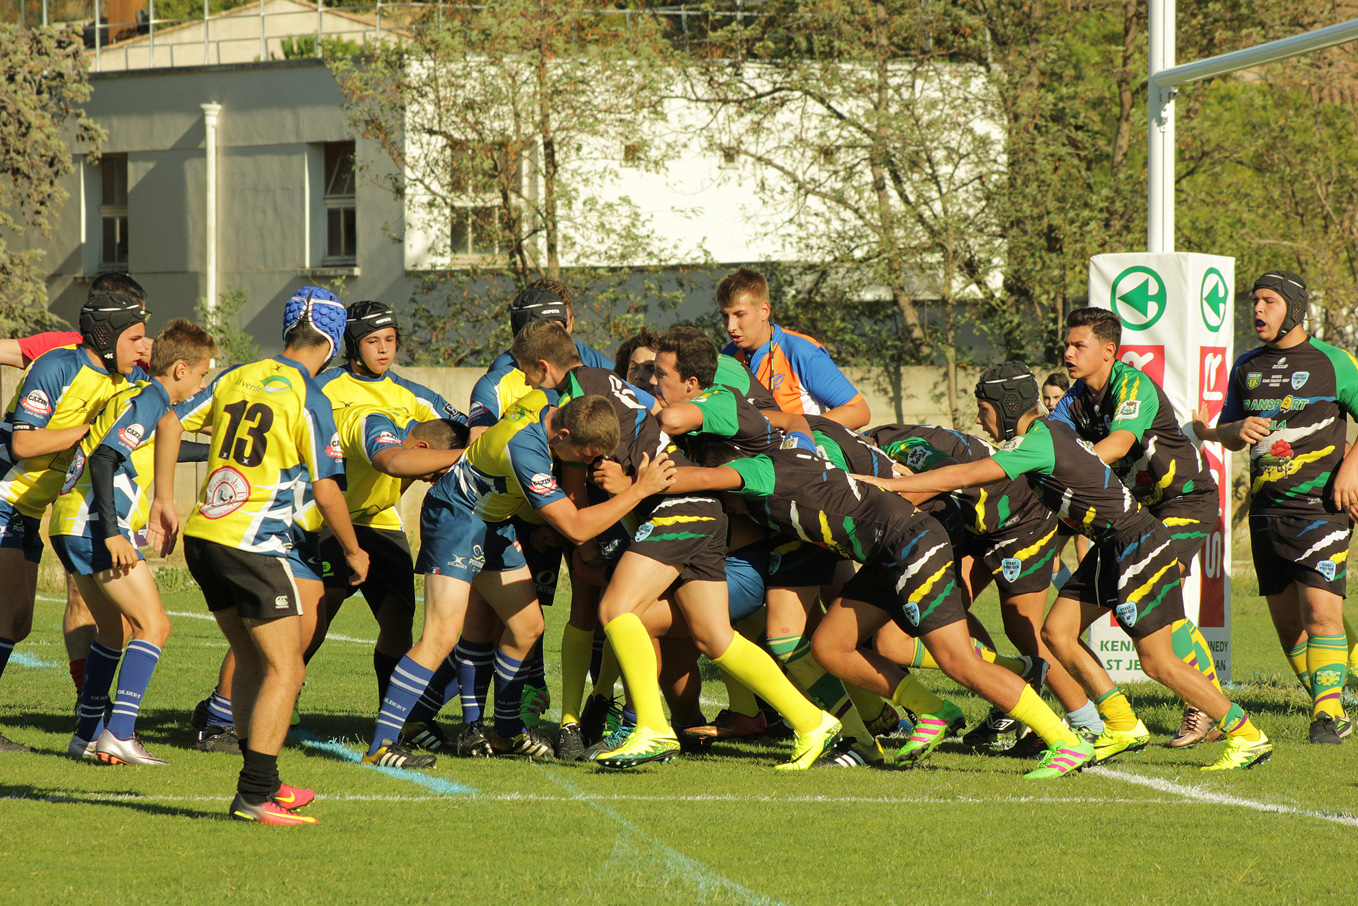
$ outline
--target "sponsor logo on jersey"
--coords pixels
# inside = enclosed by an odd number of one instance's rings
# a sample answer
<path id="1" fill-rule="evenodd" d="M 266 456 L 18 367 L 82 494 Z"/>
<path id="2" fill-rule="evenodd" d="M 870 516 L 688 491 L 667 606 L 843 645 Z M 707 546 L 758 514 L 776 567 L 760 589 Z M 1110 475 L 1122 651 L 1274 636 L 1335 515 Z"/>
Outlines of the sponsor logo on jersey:
<path id="1" fill-rule="evenodd" d="M 1014 558 L 1004 558 L 1001 563 L 1002 575 L 1006 581 L 1012 582 L 1019 576 L 1021 568 L 1021 560 Z"/>
<path id="2" fill-rule="evenodd" d="M 334 459 L 343 459 L 343 452 L 338 433 L 333 433 L 324 451 L 328 456 Z"/>
<path id="3" fill-rule="evenodd" d="M 1306 383 L 1309 378 L 1309 371 L 1297 371 L 1292 374 L 1291 379 L 1291 387 L 1295 390 L 1301 389 Z"/>
<path id="4" fill-rule="evenodd" d="M 40 389 L 34 389 L 21 400 L 21 407 L 30 413 L 41 416 L 47 416 L 53 412 L 51 403 L 46 393 Z"/>
<path id="5" fill-rule="evenodd" d="M 1335 561 L 1326 559 L 1317 563 L 1317 569 L 1328 582 L 1332 582 L 1336 574 L 1337 565 Z"/>
<path id="6" fill-rule="evenodd" d="M 248 481 L 242 473 L 228 466 L 219 469 L 210 476 L 205 487 L 204 498 L 199 511 L 205 518 L 216 519 L 226 516 L 240 508 L 249 499 L 251 487 Z"/>
<path id="7" fill-rule="evenodd" d="M 83 450 L 77 448 L 74 453 L 72 460 L 66 471 L 61 493 L 67 493 L 73 488 L 81 476 L 86 460 Z"/>
<path id="8" fill-rule="evenodd" d="M 1134 419 L 1138 417 L 1141 404 L 1141 400 L 1125 400 L 1118 408 L 1114 417 L 1115 420 L 1129 419 Z"/>
<path id="9" fill-rule="evenodd" d="M 924 469 L 928 456 L 928 450 L 924 447 L 916 447 L 910 451 L 905 464 L 913 471 L 920 471 Z"/>
<path id="10" fill-rule="evenodd" d="M 654 529 L 654 524 L 648 521 L 639 526 L 634 537 L 634 541 L 641 542 L 650 536 Z"/>
<path id="11" fill-rule="evenodd" d="M 537 473 L 532 476 L 529 486 L 529 490 L 533 493 L 539 496 L 546 496 L 556 491 L 558 486 L 555 477 L 550 473 Z"/>
<path id="12" fill-rule="evenodd" d="M 383 430 L 373 440 L 374 444 L 391 445 L 398 445 L 402 441 L 390 431 Z"/>
<path id="13" fill-rule="evenodd" d="M 1246 388 L 1252 390 L 1258 388 L 1262 382 L 1262 372 L 1249 372 L 1246 377 Z"/>
<path id="14" fill-rule="evenodd" d="M 469 421 L 473 421 L 487 414 L 489 410 L 484 404 L 478 401 L 471 404 L 468 414 Z"/>
<path id="15" fill-rule="evenodd" d="M 1130 627 L 1134 626 L 1138 617 L 1137 609 L 1135 603 L 1131 602 L 1125 602 L 1116 606 L 1115 610 L 1118 621 L 1125 627 Z"/>
<path id="16" fill-rule="evenodd" d="M 1008 452 L 1012 452 L 1020 448 L 1025 437 L 1021 435 L 1013 438 L 1006 442 L 1001 446 L 1001 450 Z"/>
<path id="17" fill-rule="evenodd" d="M 292 387 L 290 380 L 282 375 L 268 375 L 261 382 L 264 391 L 270 394 L 291 391 Z"/>
<path id="18" fill-rule="evenodd" d="M 118 436 L 122 443 L 131 449 L 135 450 L 145 436 L 145 429 L 140 424 L 132 424 L 119 431 Z"/>

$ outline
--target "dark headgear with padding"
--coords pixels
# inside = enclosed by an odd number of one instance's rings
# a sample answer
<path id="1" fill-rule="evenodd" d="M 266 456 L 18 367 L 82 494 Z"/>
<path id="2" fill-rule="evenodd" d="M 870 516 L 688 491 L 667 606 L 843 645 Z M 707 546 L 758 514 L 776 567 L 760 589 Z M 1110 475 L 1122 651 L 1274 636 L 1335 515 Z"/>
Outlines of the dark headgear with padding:
<path id="1" fill-rule="evenodd" d="M 391 327 L 397 331 L 397 343 L 400 344 L 400 333 L 393 310 L 383 302 L 371 300 L 353 302 L 347 309 L 347 324 L 345 332 L 345 357 L 352 361 L 359 359 L 359 343 L 368 335 Z"/>
<path id="2" fill-rule="evenodd" d="M 1252 290 L 1267 289 L 1276 293 L 1286 301 L 1288 308 L 1287 314 L 1280 327 L 1276 339 L 1280 339 L 1291 330 L 1302 323 L 1306 315 L 1309 301 L 1309 292 L 1303 277 L 1294 273 L 1285 271 L 1271 271 L 1261 276 L 1255 281 Z"/>
<path id="3" fill-rule="evenodd" d="M 121 335 L 134 325 L 144 323 L 148 316 L 139 303 L 130 296 L 111 292 L 98 292 L 91 295 L 80 311 L 79 323 L 83 344 L 97 354 L 106 370 L 111 373 L 117 371 L 116 348 Z"/>
<path id="4" fill-rule="evenodd" d="M 975 388 L 975 395 L 978 400 L 994 405 L 999 415 L 1003 440 L 1010 440 L 1016 435 L 1019 419 L 1035 407 L 1040 400 L 1040 389 L 1036 378 L 1027 365 L 1019 361 L 1010 361 L 1003 364 L 990 367 L 982 375 Z"/>
<path id="5" fill-rule="evenodd" d="M 565 325 L 569 320 L 569 308 L 560 295 L 551 290 L 539 287 L 530 287 L 519 293 L 512 302 L 510 308 L 511 327 L 515 336 L 529 322 L 537 320 L 556 320 Z"/>

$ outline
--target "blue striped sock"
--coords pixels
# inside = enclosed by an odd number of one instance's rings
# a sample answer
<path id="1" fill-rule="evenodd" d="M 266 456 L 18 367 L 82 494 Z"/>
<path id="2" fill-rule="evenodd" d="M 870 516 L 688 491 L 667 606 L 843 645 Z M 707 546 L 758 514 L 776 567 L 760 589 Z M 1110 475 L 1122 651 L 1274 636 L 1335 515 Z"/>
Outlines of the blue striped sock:
<path id="1" fill-rule="evenodd" d="M 433 720 L 447 701 L 451 698 L 456 698 L 459 690 L 456 659 L 451 652 L 434 673 L 426 689 L 410 712 L 406 722 L 428 722 Z"/>
<path id="2" fill-rule="evenodd" d="M 83 690 L 79 702 L 78 721 L 75 736 L 85 740 L 94 740 L 102 732 L 106 708 L 109 702 L 109 693 L 123 650 L 109 648 L 96 641 L 92 644 L 87 658 Z"/>
<path id="3" fill-rule="evenodd" d="M 234 721 L 231 700 L 214 689 L 208 701 L 208 711 L 210 723 L 226 727 L 232 726 Z"/>
<path id="4" fill-rule="evenodd" d="M 524 686 L 530 668 L 526 666 L 528 660 L 520 661 L 509 656 L 502 650 L 496 650 L 494 657 L 495 689 L 495 731 L 500 737 L 511 739 L 523 731 L 521 715 L 521 702 Z"/>
<path id="5" fill-rule="evenodd" d="M 494 647 L 492 642 L 469 642 L 460 639 L 453 653 L 456 661 L 463 721 L 469 723 L 482 718 L 493 672 L 493 657 Z"/>
<path id="6" fill-rule="evenodd" d="M 112 716 L 108 723 L 108 729 L 115 737 L 125 740 L 132 737 L 143 698 L 162 652 L 162 648 L 143 640 L 134 640 L 127 646 L 118 675 L 118 681 Z"/>
<path id="7" fill-rule="evenodd" d="M 428 685 L 434 671 L 421 666 L 406 654 L 393 672 L 386 696 L 383 701 L 368 754 L 373 755 L 382 745 L 384 740 L 397 741 L 409 712 Z"/>

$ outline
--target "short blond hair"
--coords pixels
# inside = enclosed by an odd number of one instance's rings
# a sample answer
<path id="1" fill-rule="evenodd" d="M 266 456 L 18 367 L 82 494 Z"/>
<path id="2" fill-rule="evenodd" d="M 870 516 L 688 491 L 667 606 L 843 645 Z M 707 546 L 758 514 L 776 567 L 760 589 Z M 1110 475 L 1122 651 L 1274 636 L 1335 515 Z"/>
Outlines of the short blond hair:
<path id="1" fill-rule="evenodd" d="M 176 361 L 184 361 L 192 368 L 213 357 L 219 351 L 216 342 L 204 328 L 186 319 L 176 318 L 167 323 L 154 340 L 149 370 L 152 376 L 162 376 L 168 374 Z"/>
<path id="2" fill-rule="evenodd" d="M 726 308 L 732 305 L 742 296 L 748 295 L 756 302 L 768 303 L 770 299 L 767 280 L 761 273 L 743 266 L 720 280 L 717 290 L 717 300 L 719 308 Z"/>
<path id="3" fill-rule="evenodd" d="M 528 322 L 520 329 L 511 346 L 511 356 L 521 365 L 525 363 L 535 366 L 544 360 L 561 369 L 568 370 L 581 364 L 579 353 L 574 341 L 561 323 L 555 320 L 541 319 Z"/>
<path id="4" fill-rule="evenodd" d="M 557 410 L 552 423 L 557 428 L 569 431 L 570 441 L 577 449 L 594 451 L 600 455 L 606 455 L 615 450 L 620 442 L 621 430 L 617 415 L 608 397 L 596 394 L 577 397 Z"/>

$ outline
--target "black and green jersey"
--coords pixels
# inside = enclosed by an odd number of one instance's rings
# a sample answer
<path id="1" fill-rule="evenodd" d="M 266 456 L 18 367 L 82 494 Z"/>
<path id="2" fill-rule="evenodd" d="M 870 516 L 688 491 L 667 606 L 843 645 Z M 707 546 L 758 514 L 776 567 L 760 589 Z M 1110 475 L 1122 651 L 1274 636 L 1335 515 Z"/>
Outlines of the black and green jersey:
<path id="1" fill-rule="evenodd" d="M 1233 365 L 1220 423 L 1230 423 L 1255 415 L 1270 421 L 1270 434 L 1250 449 L 1251 493 L 1251 514 L 1297 514 L 1333 512 L 1332 491 L 1334 477 L 1344 455 L 1348 417 L 1358 416 L 1358 362 L 1351 354 L 1308 336 L 1300 345 L 1280 350 L 1265 345 L 1241 355 Z"/>
<path id="2" fill-rule="evenodd" d="M 749 402 L 722 385 L 714 385 L 689 401 L 701 411 L 703 421 L 700 427 L 688 433 L 687 437 L 727 443 L 741 455 L 753 456 L 781 447 L 785 439 L 783 433 L 772 425 L 764 415 Z"/>
<path id="3" fill-rule="evenodd" d="M 893 459 L 865 437 L 835 421 L 820 415 L 804 415 L 810 427 L 817 452 L 822 458 L 853 474 L 880 476 L 893 476 Z"/>
<path id="4" fill-rule="evenodd" d="M 735 460 L 726 464 L 739 473 L 744 483 L 737 493 L 746 499 L 749 516 L 757 523 L 799 538 L 861 563 L 896 556 L 900 530 L 923 516 L 901 496 L 858 481 L 833 464 L 806 451 L 776 449 L 757 456 Z"/>
<path id="5" fill-rule="evenodd" d="M 880 425 L 867 435 L 896 461 L 917 472 L 957 463 L 979 461 L 992 455 L 996 449 L 982 439 L 934 425 Z M 1045 533 L 1040 526 L 1052 518 L 1023 479 L 1011 478 L 979 488 L 960 489 L 952 495 L 961 507 L 967 529 L 975 535 L 988 535 L 1026 525 L 1034 532 Z"/>
<path id="6" fill-rule="evenodd" d="M 1164 501 L 1197 492 L 1217 494 L 1216 482 L 1197 448 L 1182 431 L 1172 405 L 1161 387 L 1146 374 L 1120 361 L 1114 361 L 1108 385 L 1098 400 L 1082 380 L 1075 383 L 1060 401 L 1052 415 L 1072 427 L 1080 437 L 1092 443 L 1099 443 L 1115 431 L 1123 430 L 1132 433 L 1135 439 L 1127 455 L 1110 466 L 1141 504 L 1153 511 Z"/>
<path id="7" fill-rule="evenodd" d="M 620 442 L 613 455 L 629 474 L 635 474 L 643 453 L 652 459 L 662 450 L 670 447 L 672 459 L 678 454 L 655 418 L 636 396 L 634 388 L 608 369 L 582 365 L 568 371 L 565 380 L 558 389 L 559 405 L 563 406 L 572 399 L 587 395 L 601 395 L 610 400 L 620 423 Z"/>
<path id="8" fill-rule="evenodd" d="M 718 356 L 718 360 L 714 383 L 727 387 L 738 396 L 742 397 L 758 409 L 775 409 L 779 408 L 770 390 L 764 386 L 747 366 L 732 356 L 722 354 Z"/>
<path id="9" fill-rule="evenodd" d="M 1125 530 L 1138 529 L 1148 516 L 1128 490 L 1105 465 L 1088 442 L 1079 437 L 1069 425 L 1050 416 L 1032 422 L 1026 433 L 1007 442 L 992 457 L 1010 478 L 1024 477 L 1040 501 L 1061 520 L 1097 542 L 1110 540 Z"/>

